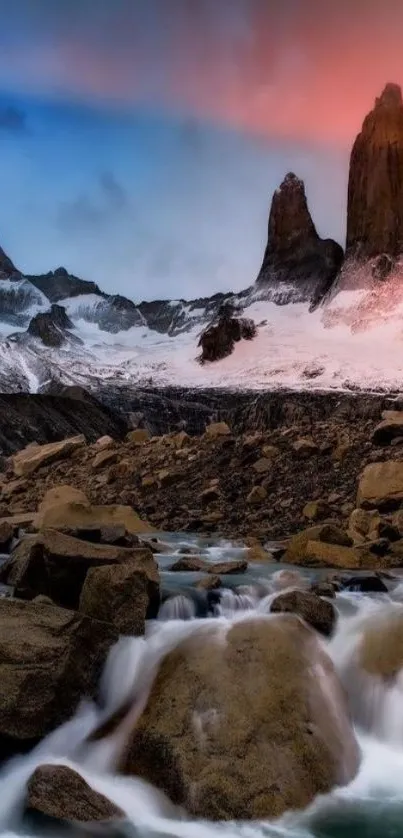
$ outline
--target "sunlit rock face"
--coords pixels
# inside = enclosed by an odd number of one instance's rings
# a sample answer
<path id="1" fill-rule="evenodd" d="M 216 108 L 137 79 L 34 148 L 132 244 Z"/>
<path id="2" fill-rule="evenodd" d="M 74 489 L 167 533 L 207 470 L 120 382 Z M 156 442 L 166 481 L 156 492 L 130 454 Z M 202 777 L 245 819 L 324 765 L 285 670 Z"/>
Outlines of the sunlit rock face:
<path id="1" fill-rule="evenodd" d="M 341 266 L 343 259 L 343 250 L 336 242 L 330 239 L 323 240 L 319 237 L 311 216 L 307 201 L 304 184 L 295 174 L 289 172 L 273 197 L 269 220 L 267 245 L 261 270 L 257 282 L 259 286 L 266 286 L 272 290 L 274 301 L 278 303 L 305 302 L 316 303 L 321 299 L 331 286 Z"/>
<path id="2" fill-rule="evenodd" d="M 400 86 L 393 84 L 387 84 L 381 96 L 376 100 L 374 108 L 365 118 L 362 129 L 354 144 L 351 156 L 348 197 L 347 242 L 347 257 L 362 262 L 373 259 L 373 277 L 381 280 L 392 270 L 394 263 L 403 253 L 403 102 Z"/>

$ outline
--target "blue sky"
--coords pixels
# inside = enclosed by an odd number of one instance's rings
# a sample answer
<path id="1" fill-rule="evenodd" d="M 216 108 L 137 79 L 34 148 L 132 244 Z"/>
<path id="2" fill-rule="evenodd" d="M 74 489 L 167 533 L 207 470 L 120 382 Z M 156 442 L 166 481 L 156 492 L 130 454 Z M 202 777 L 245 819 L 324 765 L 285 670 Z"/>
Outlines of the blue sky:
<path id="1" fill-rule="evenodd" d="M 77 275 L 96 281 L 106 290 L 139 299 L 198 296 L 248 286 L 256 278 L 265 245 L 268 213 L 272 192 L 290 169 L 305 179 L 310 204 L 319 233 L 344 241 L 348 151 L 363 115 L 379 90 L 371 76 L 371 93 L 352 84 L 350 101 L 346 89 L 320 60 L 323 37 L 313 37 L 305 15 L 310 12 L 315 23 L 321 8 L 336 12 L 341 26 L 343 9 L 353 17 L 347 0 L 305 0 L 303 18 L 299 0 L 266 3 L 261 0 L 56 0 L 0 0 L 0 174 L 3 199 L 0 203 L 0 243 L 19 268 L 30 273 L 48 271 L 62 264 Z M 391 0 L 384 1 L 396 10 L 389 30 L 395 30 L 402 9 Z M 390 64 L 378 72 L 383 81 L 396 68 Z M 372 11 L 380 10 L 380 2 L 373 0 Z M 337 118 L 336 104 L 346 119 Z M 315 64 L 311 50 L 319 50 Z"/>

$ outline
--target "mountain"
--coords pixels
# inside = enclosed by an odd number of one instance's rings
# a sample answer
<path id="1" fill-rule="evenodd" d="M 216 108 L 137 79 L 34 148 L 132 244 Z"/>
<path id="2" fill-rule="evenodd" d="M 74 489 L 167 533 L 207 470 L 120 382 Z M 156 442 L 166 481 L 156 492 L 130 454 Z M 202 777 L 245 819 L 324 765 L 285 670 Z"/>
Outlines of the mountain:
<path id="1" fill-rule="evenodd" d="M 154 387 L 265 389 L 287 387 L 303 389 L 400 391 L 403 377 L 403 257 L 403 103 L 400 88 L 389 83 L 366 118 L 352 149 L 349 179 L 346 254 L 337 242 L 319 237 L 309 206 L 303 182 L 293 173 L 288 173 L 272 198 L 263 263 L 256 281 L 243 291 L 190 300 L 160 300 L 139 302 L 103 292 L 97 284 L 72 275 L 63 267 L 42 276 L 24 275 L 0 248 L 0 387 L 3 392 L 59 392 L 64 386 L 79 386 L 131 407 L 134 386 L 150 391 Z"/>

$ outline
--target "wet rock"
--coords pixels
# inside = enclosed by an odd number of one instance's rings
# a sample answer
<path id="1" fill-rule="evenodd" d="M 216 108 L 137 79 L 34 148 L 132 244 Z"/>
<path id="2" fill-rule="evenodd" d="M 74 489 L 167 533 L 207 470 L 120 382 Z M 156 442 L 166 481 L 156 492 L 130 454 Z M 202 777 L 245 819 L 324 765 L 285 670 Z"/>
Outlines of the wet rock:
<path id="1" fill-rule="evenodd" d="M 389 681 L 395 678 L 403 668 L 403 614 L 392 610 L 390 613 L 367 622 L 363 631 L 361 642 L 359 646 L 358 655 L 359 664 L 366 673 L 380 677 Z"/>
<path id="2" fill-rule="evenodd" d="M 239 573 L 245 573 L 248 567 L 247 561 L 243 560 L 224 562 L 211 564 L 199 558 L 193 557 L 185 557 L 178 560 L 170 569 L 173 572 L 204 572 L 218 576 Z"/>
<path id="3" fill-rule="evenodd" d="M 151 551 L 146 548 L 130 549 L 107 545 L 94 544 L 76 539 L 53 530 L 47 530 L 38 535 L 26 536 L 13 551 L 10 557 L 0 569 L 0 581 L 15 588 L 15 595 L 23 599 L 31 599 L 40 594 L 48 596 L 61 607 L 77 609 L 83 585 L 90 568 L 129 562 L 136 564 L 150 561 L 154 562 Z"/>
<path id="4" fill-rule="evenodd" d="M 284 569 L 272 575 L 272 584 L 275 591 L 281 591 L 289 588 L 306 589 L 308 586 L 308 581 L 298 570 L 294 570 Z"/>
<path id="5" fill-rule="evenodd" d="M 109 565 L 104 567 L 93 567 L 88 570 L 81 592 L 78 611 L 95 619 L 102 620 L 112 624 L 120 634 L 138 636 L 144 634 L 146 617 L 156 617 L 159 606 L 159 570 L 150 550 L 139 550 L 122 564 Z"/>
<path id="6" fill-rule="evenodd" d="M 7 553 L 11 545 L 14 535 L 14 528 L 10 522 L 0 520 L 0 553 Z"/>
<path id="7" fill-rule="evenodd" d="M 303 591 L 290 591 L 277 597 L 272 603 L 270 609 L 272 613 L 296 613 L 317 631 L 326 636 L 330 636 L 334 629 L 336 622 L 336 613 L 332 604 L 322 599 L 313 592 Z"/>
<path id="8" fill-rule="evenodd" d="M 257 820 L 281 816 L 287 810 L 305 808 L 317 795 L 349 782 L 355 776 L 359 763 L 359 752 L 349 718 L 344 694 L 332 664 L 312 630 L 293 615 L 285 614 L 267 619 L 243 621 L 229 627 L 223 644 L 221 627 L 212 626 L 201 634 L 183 641 L 164 658 L 154 682 L 145 708 L 128 739 L 120 765 L 121 772 L 138 776 L 152 782 L 193 817 L 211 820 Z M 317 677 L 318 668 L 326 682 L 326 689 L 322 689 Z"/>
<path id="9" fill-rule="evenodd" d="M 38 766 L 28 781 L 25 809 L 29 813 L 38 813 L 52 819 L 83 823 L 93 823 L 104 822 L 124 818 L 123 812 L 114 804 L 101 794 L 93 789 L 78 773 L 65 765 L 50 764 Z"/>
<path id="10" fill-rule="evenodd" d="M 357 499 L 357 506 L 367 509 L 372 509 L 376 508 L 381 510 L 396 507 L 403 499 L 403 462 L 399 461 L 387 460 L 389 461 L 373 463 L 365 468 L 360 478 Z"/>
<path id="11" fill-rule="evenodd" d="M 317 595 L 319 597 L 323 597 L 329 599 L 335 598 L 336 594 L 335 586 L 330 582 L 317 582 L 313 584 L 310 589 L 312 593 Z"/>
<path id="12" fill-rule="evenodd" d="M 210 575 L 198 581 L 195 586 L 198 590 L 206 591 L 210 591 L 219 589 L 222 587 L 222 583 L 220 577 L 216 575 Z"/>
<path id="13" fill-rule="evenodd" d="M 370 576 L 354 576 L 342 581 L 342 590 L 366 593 L 388 593 L 388 588 L 382 579 L 376 575 L 372 575 Z"/>
<path id="14" fill-rule="evenodd" d="M 28 748 L 73 715 L 82 697 L 96 697 L 99 678 L 110 648 L 118 640 L 118 634 L 112 626 L 57 607 L 8 599 L 0 599 L 0 744 L 2 756 Z"/>
<path id="15" fill-rule="evenodd" d="M 13 469 L 15 477 L 25 477 L 34 473 L 39 469 L 54 462 L 70 456 L 75 451 L 85 446 L 86 442 L 84 435 L 79 435 L 62 441 L 40 446 L 28 446 L 13 457 L 12 462 Z"/>

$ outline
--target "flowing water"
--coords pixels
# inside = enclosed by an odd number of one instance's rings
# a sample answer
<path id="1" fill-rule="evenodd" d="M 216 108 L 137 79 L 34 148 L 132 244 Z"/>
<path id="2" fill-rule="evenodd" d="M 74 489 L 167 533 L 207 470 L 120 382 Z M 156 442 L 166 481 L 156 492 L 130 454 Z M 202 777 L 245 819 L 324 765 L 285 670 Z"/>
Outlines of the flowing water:
<path id="1" fill-rule="evenodd" d="M 281 565 L 252 565 L 245 577 L 231 577 L 231 586 L 214 597 L 196 595 L 191 587 L 195 580 L 195 574 L 173 574 L 168 569 L 173 560 L 172 554 L 159 556 L 165 598 L 158 619 L 148 625 L 145 638 L 122 638 L 110 654 L 102 678 L 100 703 L 83 703 L 72 720 L 53 733 L 29 756 L 16 758 L 3 767 L 0 777 L 0 837 L 44 835 L 21 817 L 27 780 L 38 764 L 53 762 L 69 765 L 79 771 L 91 786 L 115 802 L 127 815 L 126 822 L 111 834 L 147 838 L 281 838 L 397 838 L 403 836 L 403 671 L 389 683 L 358 671 L 356 652 L 364 627 L 376 624 L 392 614 L 403 614 L 403 583 L 391 583 L 389 594 L 364 594 L 350 592 L 338 594 L 335 604 L 339 615 L 336 633 L 330 641 L 323 640 L 348 691 L 362 755 L 360 771 L 351 784 L 315 801 L 307 811 L 288 814 L 277 822 L 209 823 L 189 819 L 151 786 L 138 779 L 120 777 L 113 771 L 125 731 L 100 742 L 88 744 L 87 736 L 129 697 L 135 697 L 136 712 L 140 713 L 161 660 L 183 638 L 206 627 L 209 621 L 220 621 L 224 630 L 235 621 L 246 619 L 269 619 L 270 604 L 280 585 Z M 229 544 L 204 545 L 204 552 L 211 562 L 238 557 Z M 188 539 L 190 549 L 196 544 Z"/>

